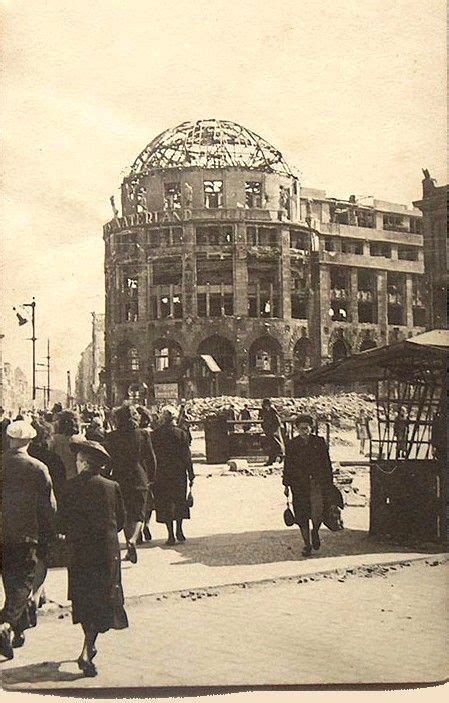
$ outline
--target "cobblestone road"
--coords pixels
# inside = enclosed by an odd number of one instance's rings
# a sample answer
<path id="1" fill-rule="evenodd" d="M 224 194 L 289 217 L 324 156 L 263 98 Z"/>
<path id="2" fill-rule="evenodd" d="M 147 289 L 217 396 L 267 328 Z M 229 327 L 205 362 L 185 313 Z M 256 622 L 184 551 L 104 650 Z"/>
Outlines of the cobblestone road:
<path id="1" fill-rule="evenodd" d="M 130 628 L 126 631 L 107 633 L 100 638 L 97 662 L 100 674 L 94 679 L 81 678 L 75 660 L 79 653 L 81 638 L 80 628 L 72 626 L 69 618 L 43 618 L 36 629 L 28 633 L 26 646 L 17 652 L 15 660 L 1 665 L 4 687 L 8 689 L 115 687 L 142 686 L 249 685 L 436 681 L 447 676 L 448 661 L 447 614 L 449 565 L 430 561 L 392 568 L 388 572 L 364 571 L 364 575 L 335 576 L 301 583 L 293 582 L 212 591 L 207 595 L 181 598 L 180 594 L 142 600 L 128 609 Z"/>

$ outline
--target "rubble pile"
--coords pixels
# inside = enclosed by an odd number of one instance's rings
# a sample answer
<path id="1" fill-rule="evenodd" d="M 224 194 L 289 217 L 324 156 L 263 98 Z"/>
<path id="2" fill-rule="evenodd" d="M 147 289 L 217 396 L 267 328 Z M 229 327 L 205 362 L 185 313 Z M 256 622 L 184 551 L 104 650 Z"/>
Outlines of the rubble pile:
<path id="1" fill-rule="evenodd" d="M 284 397 L 272 399 L 272 404 L 278 411 L 283 419 L 289 419 L 301 412 L 308 412 L 318 421 L 326 421 L 335 427 L 354 426 L 361 409 L 364 409 L 369 417 L 374 417 L 374 396 L 369 394 L 360 394 L 352 392 L 332 395 L 322 395 L 299 398 Z M 253 419 L 257 419 L 257 412 L 261 405 L 261 399 L 252 399 L 230 396 L 218 396 L 220 397 L 197 398 L 187 401 L 185 408 L 190 421 L 201 423 L 208 416 L 218 416 L 231 405 L 233 406 L 237 417 L 242 408 L 247 404 Z"/>

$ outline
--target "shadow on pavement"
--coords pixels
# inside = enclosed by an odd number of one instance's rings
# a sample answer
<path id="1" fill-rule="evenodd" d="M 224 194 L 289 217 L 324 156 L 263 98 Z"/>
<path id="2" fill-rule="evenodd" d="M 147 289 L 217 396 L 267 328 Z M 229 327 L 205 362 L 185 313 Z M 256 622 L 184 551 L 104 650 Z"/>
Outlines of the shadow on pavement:
<path id="1" fill-rule="evenodd" d="M 172 548 L 184 557 L 183 561 L 174 563 L 174 566 L 182 566 L 187 564 L 198 563 L 208 566 L 251 565 L 287 561 L 296 561 L 304 559 L 301 555 L 303 543 L 298 529 L 287 529 L 221 534 L 189 539 L 183 544 L 177 544 Z M 438 548 L 426 546 L 420 548 L 415 545 L 407 547 L 390 542 L 381 542 L 369 536 L 366 531 L 350 529 L 335 533 L 325 529 L 320 531 L 322 545 L 320 551 L 313 553 L 313 561 L 322 558 L 382 553 L 427 552 L 438 551 Z"/>
<path id="2" fill-rule="evenodd" d="M 85 678 L 82 672 L 73 673 L 66 671 L 60 671 L 60 666 L 67 663 L 76 664 L 75 660 L 63 660 L 58 662 L 54 661 L 37 663 L 13 668 L 3 671 L 1 679 L 4 687 L 12 686 L 25 683 L 64 682 L 74 681 Z"/>

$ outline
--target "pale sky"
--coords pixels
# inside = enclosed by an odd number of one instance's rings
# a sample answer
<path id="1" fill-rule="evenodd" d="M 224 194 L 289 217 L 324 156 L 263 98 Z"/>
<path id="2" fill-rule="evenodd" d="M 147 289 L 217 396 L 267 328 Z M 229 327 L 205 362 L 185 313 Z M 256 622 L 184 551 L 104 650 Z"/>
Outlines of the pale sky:
<path id="1" fill-rule="evenodd" d="M 4 335 L 4 359 L 25 369 L 31 381 L 31 343 L 26 341 L 28 325 L 19 329 L 11 306 L 30 301 L 33 294 L 37 301 L 38 361 L 43 361 L 47 336 L 51 337 L 55 386 L 64 389 L 68 368 L 74 377 L 79 355 L 90 339 L 90 311 L 104 311 L 102 224 L 111 218 L 109 195 L 116 193 L 124 170 L 155 135 L 184 121 L 212 117 L 233 120 L 255 131 L 281 150 L 289 164 L 299 171 L 304 186 L 324 188 L 329 195 L 345 197 L 352 193 L 409 204 L 421 194 L 421 167 L 427 167 L 440 183 L 446 182 L 446 85 L 445 2 L 441 0 L 278 0 L 270 2 L 243 0 L 178 0 L 170 2 L 159 0 L 0 0 L 4 17 L 3 28 L 2 115 L 3 131 L 2 266 L 1 325 Z"/>

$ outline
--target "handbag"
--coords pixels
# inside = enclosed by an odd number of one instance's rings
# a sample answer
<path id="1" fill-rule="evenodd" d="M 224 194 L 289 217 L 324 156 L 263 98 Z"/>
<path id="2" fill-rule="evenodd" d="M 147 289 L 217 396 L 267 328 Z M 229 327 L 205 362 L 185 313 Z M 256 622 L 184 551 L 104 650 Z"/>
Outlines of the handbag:
<path id="1" fill-rule="evenodd" d="M 289 527 L 295 524 L 296 520 L 294 515 L 290 507 L 289 501 L 287 499 L 287 506 L 285 510 L 284 509 L 283 517 L 285 525 Z"/>
<path id="2" fill-rule="evenodd" d="M 325 526 L 332 531 L 339 531 L 344 529 L 343 521 L 341 517 L 341 511 L 344 507 L 343 497 L 341 491 L 334 485 L 331 486 L 328 498 L 328 504 L 325 508 L 322 521 Z"/>
<path id="3" fill-rule="evenodd" d="M 194 502 L 193 495 L 191 490 L 190 489 L 186 499 L 186 504 L 188 508 L 192 508 L 194 504 Z"/>

